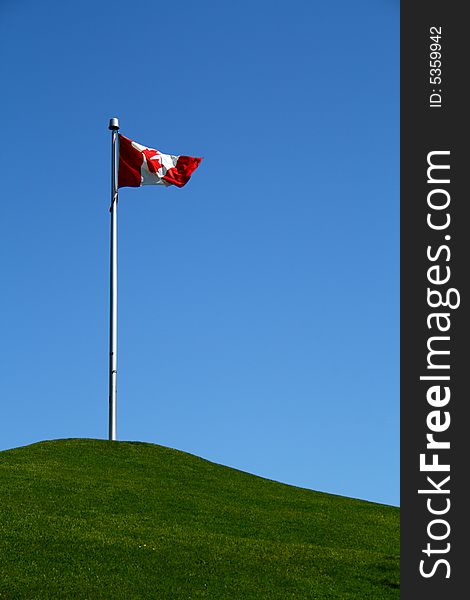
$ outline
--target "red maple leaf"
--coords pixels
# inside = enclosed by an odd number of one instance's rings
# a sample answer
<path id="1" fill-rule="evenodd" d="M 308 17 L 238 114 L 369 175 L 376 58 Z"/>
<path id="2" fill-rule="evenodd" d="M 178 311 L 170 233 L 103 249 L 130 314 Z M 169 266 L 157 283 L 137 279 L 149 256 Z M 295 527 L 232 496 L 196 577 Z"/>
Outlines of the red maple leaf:
<path id="1" fill-rule="evenodd" d="M 146 158 L 149 171 L 153 173 L 157 174 L 158 169 L 160 169 L 162 165 L 158 159 L 159 154 L 156 150 L 150 149 L 146 149 L 142 151 Z"/>

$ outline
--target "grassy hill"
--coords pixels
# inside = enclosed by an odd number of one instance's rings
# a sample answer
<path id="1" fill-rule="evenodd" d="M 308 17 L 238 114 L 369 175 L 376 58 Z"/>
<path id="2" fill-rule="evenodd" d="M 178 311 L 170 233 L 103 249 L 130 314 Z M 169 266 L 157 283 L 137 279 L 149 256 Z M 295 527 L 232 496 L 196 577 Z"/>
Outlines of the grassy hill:
<path id="1" fill-rule="evenodd" d="M 348 599 L 372 600 L 399 599 L 399 512 L 397 508 L 296 488 L 218 465 L 185 453 L 152 444 L 74 439 L 43 442 L 0 453 L 0 599 L 118 599 L 187 600 L 198 599 L 231 600 Z"/>

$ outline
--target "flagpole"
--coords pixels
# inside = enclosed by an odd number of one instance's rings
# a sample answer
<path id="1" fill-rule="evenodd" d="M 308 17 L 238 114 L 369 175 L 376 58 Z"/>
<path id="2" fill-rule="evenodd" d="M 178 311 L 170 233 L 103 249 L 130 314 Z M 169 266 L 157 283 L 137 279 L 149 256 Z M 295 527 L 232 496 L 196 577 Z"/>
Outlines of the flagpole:
<path id="1" fill-rule="evenodd" d="M 119 129 L 119 122 L 118 118 L 110 118 L 109 127 L 111 131 L 112 156 L 111 167 L 111 205 L 110 209 L 111 217 L 110 244 L 110 327 L 109 350 L 109 440 L 116 441 L 116 409 L 117 387 L 117 213 L 118 191 L 117 170 L 118 166 L 117 155 L 117 133 Z"/>

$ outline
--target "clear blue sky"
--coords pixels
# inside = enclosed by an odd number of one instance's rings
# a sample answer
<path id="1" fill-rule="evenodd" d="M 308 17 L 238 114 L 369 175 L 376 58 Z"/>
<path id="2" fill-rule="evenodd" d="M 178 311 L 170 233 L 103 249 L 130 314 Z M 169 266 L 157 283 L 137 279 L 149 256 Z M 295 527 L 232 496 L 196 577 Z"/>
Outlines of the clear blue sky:
<path id="1" fill-rule="evenodd" d="M 118 439 L 159 443 L 276 480 L 328 492 L 392 504 L 399 504 L 399 7 L 393 0 L 273 1 L 138 3 L 85 0 L 79 3 L 46 0 L 42 2 L 0 2 L 1 145 L 2 185 L 0 194 L 1 318 L 0 449 L 5 449 L 45 439 L 107 436 L 108 303 L 110 136 L 107 127 L 110 116 L 119 116 L 123 135 L 167 153 L 203 156 L 204 161 L 184 189 L 153 187 L 121 190 L 119 205 L 119 280 Z"/>

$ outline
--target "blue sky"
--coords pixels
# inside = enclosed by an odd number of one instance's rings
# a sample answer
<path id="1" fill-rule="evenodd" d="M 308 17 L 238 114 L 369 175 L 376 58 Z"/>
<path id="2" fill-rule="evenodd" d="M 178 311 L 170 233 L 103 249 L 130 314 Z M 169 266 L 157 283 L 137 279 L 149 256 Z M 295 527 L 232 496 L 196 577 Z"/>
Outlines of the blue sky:
<path id="1" fill-rule="evenodd" d="M 2 2 L 0 9 L 1 97 L 2 120 L 0 226 L 1 274 L 1 449 L 54 438 L 107 436 L 107 405 L 110 134 L 107 128 L 109 117 L 119 116 L 123 135 L 164 152 L 205 157 L 203 162 L 184 189 L 153 187 L 121 190 L 119 204 L 119 277 L 118 439 L 160 443 L 275 480 L 328 492 L 392 504 L 399 504 L 399 4 L 390 0 L 259 2 L 194 2 L 134 4 L 116 1 L 69 3 L 46 0 L 42 2 Z"/>

